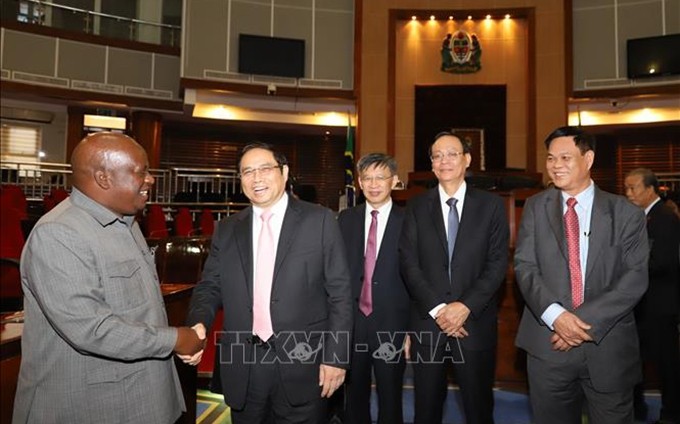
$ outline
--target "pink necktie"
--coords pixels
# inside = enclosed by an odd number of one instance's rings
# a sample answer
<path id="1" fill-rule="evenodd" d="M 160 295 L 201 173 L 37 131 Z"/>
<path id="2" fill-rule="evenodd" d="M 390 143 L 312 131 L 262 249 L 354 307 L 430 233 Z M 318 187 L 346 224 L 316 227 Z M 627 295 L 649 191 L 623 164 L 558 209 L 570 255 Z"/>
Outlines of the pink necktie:
<path id="1" fill-rule="evenodd" d="M 374 210 L 370 212 L 372 216 L 367 239 L 364 266 L 364 272 L 362 288 L 359 303 L 359 308 L 365 316 L 369 316 L 372 312 L 372 279 L 375 267 L 377 252 L 377 219 L 378 211 Z"/>
<path id="2" fill-rule="evenodd" d="M 564 223 L 565 227 L 568 251 L 568 260 L 571 284 L 572 302 L 573 309 L 578 308 L 583 302 L 583 289 L 581 268 L 580 259 L 580 234 L 578 218 L 574 207 L 577 203 L 576 199 L 572 197 L 567 200 L 567 211 L 564 216 Z"/>
<path id="3" fill-rule="evenodd" d="M 256 268 L 256 278 L 254 283 L 253 325 L 253 332 L 265 342 L 273 335 L 273 330 L 270 312 L 270 304 L 273 275 L 275 259 L 275 250 L 274 239 L 270 225 L 271 211 L 265 211 L 261 214 L 262 224 L 258 242 L 257 256 L 255 264 Z"/>

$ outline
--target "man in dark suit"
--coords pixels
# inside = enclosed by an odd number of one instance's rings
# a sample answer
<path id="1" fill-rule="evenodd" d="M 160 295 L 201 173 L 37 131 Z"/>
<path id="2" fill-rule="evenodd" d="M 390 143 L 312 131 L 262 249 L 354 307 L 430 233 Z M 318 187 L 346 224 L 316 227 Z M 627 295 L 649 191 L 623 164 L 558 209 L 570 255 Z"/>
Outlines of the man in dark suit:
<path id="1" fill-rule="evenodd" d="M 249 424 L 271 422 L 319 423 L 324 415 L 325 401 L 343 382 L 348 367 L 352 319 L 351 287 L 342 238 L 336 219 L 331 211 L 320 206 L 297 200 L 284 192 L 289 170 L 285 156 L 274 151 L 270 145 L 258 143 L 244 147 L 239 163 L 242 190 L 251 202 L 251 206 L 219 223 L 201 280 L 195 287 L 187 321 L 210 329 L 217 307 L 224 306 L 223 328 L 218 345 L 222 387 L 226 403 L 232 408 L 232 422 Z"/>
<path id="2" fill-rule="evenodd" d="M 352 363 L 345 388 L 347 400 L 345 422 L 355 424 L 368 424 L 372 422 L 370 413 L 371 377 L 372 371 L 375 375 L 378 400 L 378 423 L 391 424 L 402 423 L 402 391 L 405 360 L 401 353 L 407 328 L 410 299 L 399 270 L 398 243 L 403 220 L 403 209 L 392 203 L 391 192 L 398 182 L 397 163 L 393 157 L 380 153 L 371 153 L 361 158 L 357 164 L 358 178 L 366 203 L 341 212 L 338 219 L 344 239 L 350 270 L 352 285 L 352 295 L 355 300 Z"/>
<path id="3" fill-rule="evenodd" d="M 662 406 L 659 423 L 680 423 L 680 358 L 678 334 L 678 314 L 680 310 L 680 266 L 678 256 L 680 240 L 680 220 L 670 207 L 666 206 L 657 193 L 659 183 L 656 176 L 650 169 L 639 168 L 629 172 L 625 179 L 625 194 L 631 202 L 644 210 L 647 217 L 647 229 L 650 247 L 649 266 L 649 288 L 635 309 L 642 357 L 654 365 L 661 382 Z M 644 400 L 642 383 L 635 387 L 635 406 L 636 418 L 645 419 L 647 410 Z"/>
<path id="4" fill-rule="evenodd" d="M 527 362 L 530 398 L 536 423 L 580 423 L 585 398 L 590 423 L 633 423 L 633 386 L 641 378 L 638 342 L 633 309 L 647 288 L 647 269 L 648 247 L 643 213 L 624 198 L 599 190 L 590 178 L 590 170 L 594 160 L 595 138 L 577 127 L 561 127 L 550 133 L 545 142 L 547 152 L 546 169 L 555 186 L 528 199 L 523 210 L 514 261 L 518 284 L 526 303 L 515 344 L 528 352 Z"/>
<path id="5" fill-rule="evenodd" d="M 471 146 L 451 132 L 444 132 L 437 135 L 430 149 L 432 168 L 439 182 L 438 186 L 412 199 L 407 206 L 399 248 L 402 271 L 407 287 L 415 306 L 411 312 L 411 325 L 413 332 L 411 351 L 415 377 L 415 423 L 441 423 L 443 404 L 447 393 L 446 362 L 453 362 L 456 380 L 460 386 L 467 423 L 493 423 L 493 389 L 497 335 L 497 292 L 505 276 L 507 267 L 509 231 L 505 208 L 502 199 L 496 195 L 467 186 L 464 179 L 465 173 L 471 162 Z"/>

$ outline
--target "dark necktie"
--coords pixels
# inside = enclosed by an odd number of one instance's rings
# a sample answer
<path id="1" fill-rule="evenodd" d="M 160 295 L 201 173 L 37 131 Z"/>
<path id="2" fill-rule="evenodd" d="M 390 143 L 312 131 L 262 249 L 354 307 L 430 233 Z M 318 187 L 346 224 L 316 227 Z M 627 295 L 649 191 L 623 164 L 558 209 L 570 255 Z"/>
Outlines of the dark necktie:
<path id="1" fill-rule="evenodd" d="M 449 205 L 448 222 L 448 230 L 447 237 L 448 245 L 449 267 L 450 268 L 456 240 L 459 224 L 459 217 L 458 212 L 456 207 L 457 199 L 452 197 L 445 202 Z"/>
<path id="2" fill-rule="evenodd" d="M 377 219 L 378 211 L 374 210 L 370 212 L 372 216 L 367 239 L 364 264 L 364 272 L 362 288 L 360 296 L 359 305 L 360 310 L 365 316 L 369 316 L 372 312 L 372 279 L 375 267 L 377 252 Z"/>
<path id="3" fill-rule="evenodd" d="M 583 302 L 583 291 L 582 276 L 580 260 L 580 233 L 578 217 L 574 208 L 577 203 L 576 199 L 572 197 L 567 200 L 567 210 L 564 216 L 564 221 L 568 252 L 568 262 L 570 275 L 570 279 L 573 309 L 578 308 Z"/>

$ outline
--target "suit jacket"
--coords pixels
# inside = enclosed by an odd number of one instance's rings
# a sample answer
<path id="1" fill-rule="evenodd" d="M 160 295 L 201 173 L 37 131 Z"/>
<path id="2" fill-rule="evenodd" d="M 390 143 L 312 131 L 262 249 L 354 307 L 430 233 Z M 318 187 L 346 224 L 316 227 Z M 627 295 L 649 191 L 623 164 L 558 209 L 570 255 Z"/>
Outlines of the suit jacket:
<path id="1" fill-rule="evenodd" d="M 172 354 L 177 335 L 175 329 L 169 327 L 152 255 L 133 216 L 121 219 L 74 188 L 70 197 L 40 219 L 31 233 L 22 257 L 22 283 L 25 296 L 25 321 L 22 339 L 22 359 L 15 402 L 13 423 L 175 423 L 185 405 Z"/>
<path id="2" fill-rule="evenodd" d="M 647 288 L 647 269 L 648 245 L 643 211 L 622 197 L 595 188 L 591 217 L 587 267 L 584 274 L 584 302 L 574 313 L 582 320 L 593 326 L 588 332 L 594 340 L 575 349 L 584 349 L 592 383 L 597 390 L 614 391 L 628 388 L 641 378 L 638 341 L 633 309 Z M 571 305 L 571 292 L 566 241 L 563 224 L 563 210 L 561 190 L 549 189 L 528 199 L 523 210 L 514 261 L 517 281 L 526 303 L 516 341 L 517 346 L 542 359 L 557 362 L 565 361 L 569 352 L 553 351 L 550 340 L 552 332 L 539 317 L 551 303 Z"/>
<path id="3" fill-rule="evenodd" d="M 349 364 L 349 344 L 352 326 L 352 304 L 348 268 L 341 234 L 333 213 L 327 208 L 296 200 L 290 197 L 279 237 L 272 288 L 270 312 L 274 331 L 277 335 L 274 342 L 277 356 L 283 362 L 280 367 L 281 378 L 286 395 L 292 404 L 301 404 L 320 396 L 319 377 L 319 363 L 324 363 L 346 368 Z M 210 253 L 205 265 L 201 281 L 195 287 L 187 320 L 190 325 L 200 322 L 210 329 L 217 308 L 222 305 L 224 309 L 223 331 L 220 335 L 218 350 L 222 354 L 221 379 L 226 403 L 238 409 L 242 408 L 245 402 L 254 347 L 247 340 L 252 336 L 253 316 L 253 283 L 252 206 L 220 222 L 214 234 Z M 314 350 L 323 342 L 321 350 L 302 360 L 287 355 L 301 352 L 297 342 L 305 342 Z"/>
<path id="4" fill-rule="evenodd" d="M 451 264 L 451 281 L 449 277 L 449 264 L 446 233 L 440 203 L 438 187 L 431 189 L 412 199 L 408 204 L 399 248 L 402 271 L 410 294 L 415 303 L 411 316 L 412 330 L 417 333 L 430 332 L 437 338 L 432 343 L 441 344 L 447 339 L 428 312 L 439 304 L 460 301 L 472 311 L 464 326 L 470 335 L 461 339 L 461 346 L 467 349 L 478 350 L 494 348 L 497 341 L 497 310 L 498 304 L 497 291 L 504 280 L 507 269 L 509 242 L 509 229 L 504 204 L 499 196 L 468 186 Z M 420 341 L 425 344 L 430 344 L 425 340 Z"/>
<path id="5" fill-rule="evenodd" d="M 371 315 L 376 328 L 380 331 L 403 332 L 407 330 L 408 323 L 410 299 L 400 272 L 399 265 L 398 244 L 404 217 L 404 209 L 393 203 L 380 246 L 372 279 L 373 283 L 372 292 L 373 311 Z M 352 286 L 352 297 L 354 301 L 354 313 L 359 314 L 363 313 L 359 310 L 359 299 L 363 283 L 365 242 L 365 223 L 366 203 L 352 208 L 343 210 L 337 218 L 344 238 L 349 267 Z"/>
<path id="6" fill-rule="evenodd" d="M 678 252 L 680 241 L 680 221 L 673 211 L 660 200 L 652 207 L 647 216 L 647 229 L 650 247 L 649 266 L 649 287 L 636 309 L 636 318 L 642 321 L 649 321 L 649 324 L 654 325 L 654 317 L 662 315 L 677 315 L 680 310 L 680 268 L 678 256 Z"/>

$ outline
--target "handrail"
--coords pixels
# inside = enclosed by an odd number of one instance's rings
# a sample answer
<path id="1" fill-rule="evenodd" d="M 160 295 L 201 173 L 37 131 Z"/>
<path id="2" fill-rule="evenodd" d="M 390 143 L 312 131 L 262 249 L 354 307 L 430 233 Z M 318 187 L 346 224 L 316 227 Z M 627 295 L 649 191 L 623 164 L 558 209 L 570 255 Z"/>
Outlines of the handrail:
<path id="1" fill-rule="evenodd" d="M 38 0 L 22 0 L 24 1 L 40 5 L 44 5 L 73 12 L 79 12 L 91 15 L 102 17 L 115 19 L 119 21 L 124 21 L 141 24 L 176 30 L 181 30 L 181 26 L 148 21 L 135 18 L 129 18 L 121 16 L 108 14 L 106 13 L 88 10 L 46 1 Z"/>

